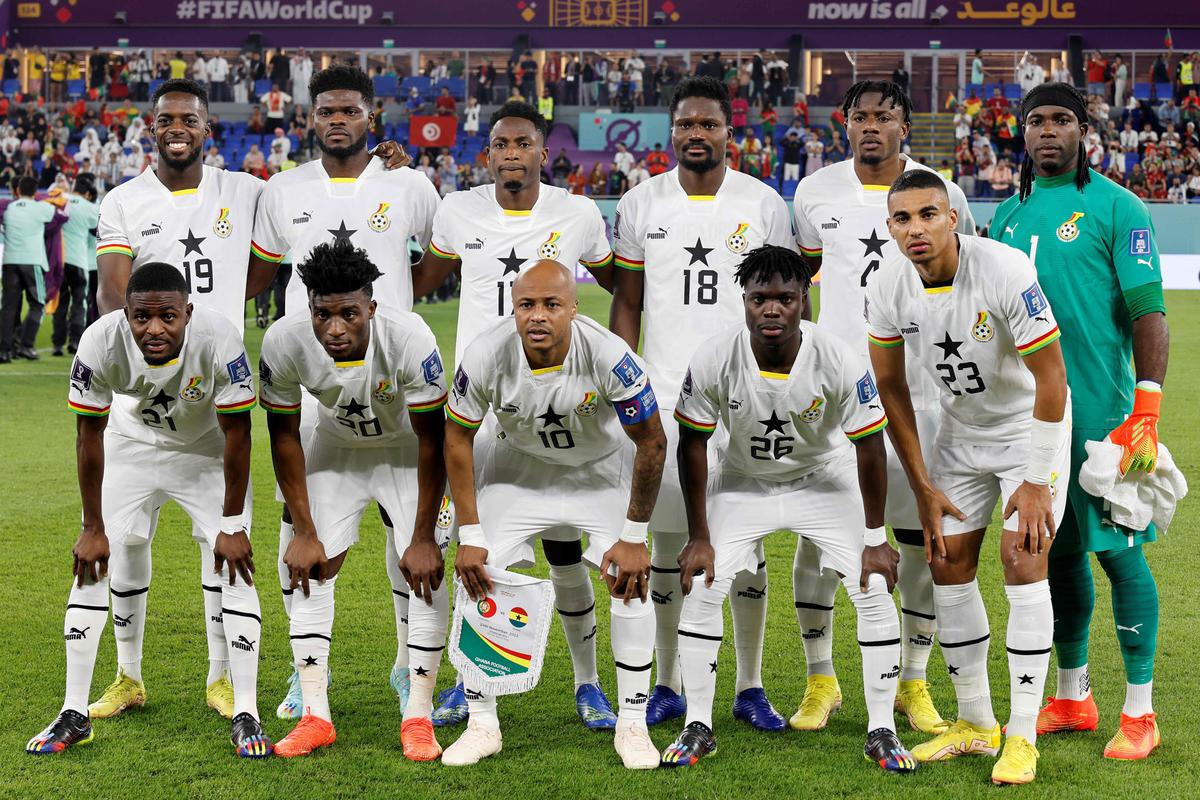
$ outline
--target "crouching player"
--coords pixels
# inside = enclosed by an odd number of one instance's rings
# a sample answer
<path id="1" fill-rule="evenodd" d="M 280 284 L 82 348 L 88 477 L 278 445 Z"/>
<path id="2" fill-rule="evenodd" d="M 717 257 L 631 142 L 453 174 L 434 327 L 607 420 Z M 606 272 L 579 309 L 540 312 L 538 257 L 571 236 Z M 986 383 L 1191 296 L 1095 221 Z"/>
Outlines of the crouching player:
<path id="1" fill-rule="evenodd" d="M 290 314 L 270 328 L 263 341 L 260 375 L 276 477 L 293 519 L 295 533 L 283 557 L 294 589 L 290 617 L 290 638 L 305 710 L 298 725 L 276 746 L 277 756 L 302 756 L 336 741 L 327 695 L 327 673 L 334 614 L 334 585 L 350 546 L 356 542 L 363 512 L 376 501 L 394 523 L 400 569 L 419 602 L 410 603 L 408 644 L 413 686 L 400 729 L 404 753 L 410 760 L 431 761 L 441 754 L 430 719 L 436 676 L 445 642 L 448 603 L 443 578 L 442 543 L 435 538 L 435 522 L 446 479 L 443 457 L 445 378 L 434 335 L 418 315 L 397 309 L 377 312 L 371 285 L 381 274 L 365 253 L 346 240 L 317 245 L 297 268 L 308 294 L 308 311 Z M 318 422 L 307 452 L 301 445 L 299 410 L 304 389 L 318 400 Z"/>
<path id="2" fill-rule="evenodd" d="M 81 533 L 73 549 L 75 581 L 69 597 L 64 623 L 67 657 L 66 699 L 57 720 L 27 743 L 26 753 L 56 753 L 94 738 L 86 707 L 96 655 L 108 610 L 109 593 L 145 593 L 150 581 L 152 520 L 161 504 L 174 499 L 191 518 L 194 530 L 206 538 L 214 553 L 234 695 L 231 739 L 240 757 L 268 757 L 273 747 L 261 728 L 255 701 L 261 626 L 259 599 L 252 583 L 254 563 L 242 511 L 249 483 L 251 415 L 256 400 L 252 375 L 239 332 L 219 314 L 189 304 L 186 280 L 174 265 L 149 262 L 133 273 L 127 284 L 125 309 L 107 314 L 84 333 L 71 371 L 68 407 L 77 415 L 77 468 L 83 508 Z M 131 397 L 137 404 L 110 411 L 114 394 Z M 114 617 L 116 624 L 140 624 L 141 620 Z"/>
<path id="3" fill-rule="evenodd" d="M 500 569 L 532 563 L 532 541 L 562 527 L 589 531 L 584 560 L 601 572 L 611 592 L 611 636 L 620 703 L 613 744 L 627 769 L 652 769 L 660 760 L 645 723 L 654 637 L 654 611 L 647 599 L 650 559 L 646 545 L 648 524 L 661 481 L 666 447 L 657 404 L 642 362 L 620 338 L 578 313 L 572 272 L 558 262 L 543 260 L 519 274 L 511 290 L 515 318 L 502 320 L 470 343 L 453 381 L 446 438 L 446 465 L 460 524 L 455 569 L 473 600 L 481 600 L 493 589 L 484 564 Z M 442 757 L 445 765 L 470 765 L 501 750 L 502 742 L 495 700 L 468 684 L 469 727 Z M 501 435 L 485 444 L 477 471 L 472 442 L 488 411 L 494 412 Z M 626 436 L 637 446 L 631 467 Z"/>
<path id="4" fill-rule="evenodd" d="M 1048 665 L 1054 623 L 1046 572 L 1050 545 L 1065 508 L 1069 461 L 1068 393 L 1057 325 L 1027 255 L 991 240 L 956 234 L 957 213 L 950 207 L 944 182 L 935 173 L 908 171 L 893 183 L 888 199 L 890 232 L 907 260 L 885 265 L 868 285 L 867 310 L 871 356 L 883 401 L 892 423 L 892 438 L 918 502 L 933 579 L 939 638 L 958 700 L 958 718 L 947 731 L 912 749 L 918 761 L 938 761 L 972 753 L 997 754 L 1002 731 L 993 714 L 987 675 L 988 619 L 975 577 L 983 538 L 998 498 L 1003 500 L 1004 527 L 999 546 L 1010 610 L 1006 640 L 1010 680 L 1011 710 L 1003 753 L 991 772 L 994 784 L 1029 783 L 1037 773 L 1036 719 Z M 943 419 L 930 465 L 924 463 L 905 375 L 905 357 L 915 357 L 940 388 Z"/>
<path id="5" fill-rule="evenodd" d="M 711 718 L 723 624 L 722 607 L 736 574 L 757 569 L 756 549 L 769 533 L 782 528 L 803 535 L 820 549 L 822 566 L 839 574 L 857 611 L 869 729 L 864 754 L 888 771 L 911 772 L 917 765 L 895 734 L 893 715 L 900 655 L 899 620 L 889 593 L 895 584 L 898 553 L 887 544 L 883 518 L 886 493 L 886 460 L 882 434 L 887 422 L 865 364 L 848 344 L 801 318 L 811 278 L 801 257 L 789 249 L 766 245 L 747 254 L 734 276 L 744 292 L 746 323 L 711 338 L 698 349 L 682 385 L 675 417 L 680 426 L 679 463 L 689 525 L 689 541 L 679 557 L 684 601 L 679 630 L 681 672 L 688 702 L 686 727 L 662 756 L 664 766 L 690 766 L 716 750 Z M 730 437 L 706 502 L 707 442 L 720 424 Z M 693 585 L 693 576 L 704 572 L 703 585 Z"/>

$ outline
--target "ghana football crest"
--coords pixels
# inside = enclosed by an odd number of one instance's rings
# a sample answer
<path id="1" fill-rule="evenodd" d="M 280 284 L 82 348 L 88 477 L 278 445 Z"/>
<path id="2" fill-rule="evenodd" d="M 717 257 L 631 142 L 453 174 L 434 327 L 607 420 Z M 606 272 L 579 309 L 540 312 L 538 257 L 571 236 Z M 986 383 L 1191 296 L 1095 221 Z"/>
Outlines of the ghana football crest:
<path id="1" fill-rule="evenodd" d="M 971 335 L 976 341 L 983 342 L 990 341 L 994 335 L 994 330 L 988 321 L 989 315 L 987 311 L 979 311 L 972 328 Z"/>
<path id="2" fill-rule="evenodd" d="M 739 223 L 735 230 L 726 239 L 726 244 L 729 250 L 735 254 L 740 254 L 746 251 L 749 246 L 749 240 L 746 235 L 749 228 L 748 223 Z"/>
<path id="3" fill-rule="evenodd" d="M 1068 220 L 1061 224 L 1056 231 L 1057 238 L 1064 243 L 1068 243 L 1075 240 L 1081 232 L 1077 223 L 1086 215 L 1082 212 L 1073 212 Z"/>
<path id="4" fill-rule="evenodd" d="M 373 393 L 373 398 L 379 402 L 385 404 L 389 404 L 395 399 L 395 390 L 391 382 L 386 379 L 381 379 L 377 387 Z"/>
<path id="5" fill-rule="evenodd" d="M 378 207 L 368 218 L 368 225 L 371 230 L 379 233 L 383 233 L 389 229 L 391 222 L 390 218 L 387 213 L 390 208 L 390 204 L 385 202 L 381 202 Z"/>
<path id="6" fill-rule="evenodd" d="M 230 208 L 221 208 L 217 219 L 214 224 L 213 229 L 214 234 L 221 238 L 228 238 L 232 233 L 232 224 L 229 219 Z"/>
<path id="7" fill-rule="evenodd" d="M 583 417 L 589 417 L 594 415 L 598 411 L 597 393 L 593 392 L 586 392 L 583 401 L 576 406 L 574 410 L 577 415 Z"/>
<path id="8" fill-rule="evenodd" d="M 189 402 L 197 402 L 203 399 L 205 394 L 200 385 L 202 378 L 201 376 L 196 376 L 191 378 L 187 385 L 180 391 L 180 398 Z"/>
<path id="9" fill-rule="evenodd" d="M 802 421 L 808 423 L 814 423 L 820 420 L 822 416 L 824 402 L 823 398 L 815 398 L 812 402 L 805 410 L 801 412 L 799 416 Z"/>
<path id="10" fill-rule="evenodd" d="M 561 252 L 558 243 L 561 237 L 561 232 L 552 232 L 546 241 L 541 244 L 537 250 L 539 258 L 547 260 L 556 260 Z"/>

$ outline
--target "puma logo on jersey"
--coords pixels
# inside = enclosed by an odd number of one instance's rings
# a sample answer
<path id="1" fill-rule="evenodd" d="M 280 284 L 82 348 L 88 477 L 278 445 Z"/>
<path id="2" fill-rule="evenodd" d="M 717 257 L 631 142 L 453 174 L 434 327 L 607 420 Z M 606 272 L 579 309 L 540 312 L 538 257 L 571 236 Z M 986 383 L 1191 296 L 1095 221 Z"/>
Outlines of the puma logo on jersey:
<path id="1" fill-rule="evenodd" d="M 296 225 L 303 224 L 307 223 L 311 221 L 312 216 L 311 212 L 302 211 L 300 216 L 293 218 L 292 223 Z"/>
<path id="2" fill-rule="evenodd" d="M 469 250 L 482 250 L 484 247 L 484 240 L 477 237 L 472 241 L 464 243 L 464 249 Z"/>
<path id="3" fill-rule="evenodd" d="M 1005 226 L 1005 235 L 1011 236 L 1015 235 L 1015 231 L 1019 224 L 1020 223 L 1010 226 Z"/>
<path id="4" fill-rule="evenodd" d="M 1043 316 L 1036 316 L 1034 317 L 1035 321 L 1041 321 L 1039 322 L 1047 323 L 1048 321 L 1047 317 Z"/>
<path id="5" fill-rule="evenodd" d="M 901 333 L 911 335 L 919 333 L 919 327 L 917 323 L 913 321 L 910 321 L 909 326 L 901 328 Z"/>
<path id="6" fill-rule="evenodd" d="M 822 223 L 821 228 L 823 230 L 835 230 L 839 228 L 841 220 L 839 218 L 835 218 L 831 217 L 831 222 L 826 223 Z"/>
<path id="7" fill-rule="evenodd" d="M 1154 264 L 1153 266 L 1152 260 L 1138 258 L 1136 262 L 1140 265 L 1144 265 L 1151 269 L 1154 269 Z"/>
<path id="8" fill-rule="evenodd" d="M 149 228 L 141 231 L 141 237 L 148 237 L 156 235 L 162 232 L 162 227 L 161 223 L 151 223 Z"/>
<path id="9" fill-rule="evenodd" d="M 1140 632 L 1138 629 L 1145 623 L 1139 623 L 1131 627 L 1125 626 L 1118 624 L 1116 627 L 1118 631 L 1128 631 L 1140 636 Z"/>
<path id="10" fill-rule="evenodd" d="M 658 227 L 657 232 L 647 232 L 646 237 L 649 240 L 664 240 L 668 238 L 669 232 L 669 228 Z"/>

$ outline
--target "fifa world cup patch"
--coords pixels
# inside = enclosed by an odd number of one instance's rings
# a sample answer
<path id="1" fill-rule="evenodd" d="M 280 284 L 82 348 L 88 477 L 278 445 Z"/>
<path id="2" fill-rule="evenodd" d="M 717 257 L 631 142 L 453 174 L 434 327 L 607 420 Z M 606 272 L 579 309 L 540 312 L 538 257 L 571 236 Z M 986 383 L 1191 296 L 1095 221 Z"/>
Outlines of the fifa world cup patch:
<path id="1" fill-rule="evenodd" d="M 1129 254 L 1133 256 L 1142 256 L 1151 254 L 1151 245 L 1150 230 L 1146 228 L 1131 230 L 1130 235 Z"/>
<path id="2" fill-rule="evenodd" d="M 739 223 L 735 230 L 726 239 L 727 248 L 734 254 L 740 254 L 746 251 L 749 246 L 749 239 L 746 234 L 750 226 L 746 223 Z"/>
<path id="3" fill-rule="evenodd" d="M 372 395 L 374 399 L 383 404 L 389 404 L 395 400 L 395 389 L 390 380 L 385 379 L 381 379 L 378 384 Z"/>
<path id="4" fill-rule="evenodd" d="M 193 376 L 186 386 L 180 390 L 180 398 L 189 402 L 198 402 L 204 398 L 205 394 L 200 385 L 202 381 L 202 376 Z"/>
<path id="5" fill-rule="evenodd" d="M 591 417 L 598 411 L 597 392 L 586 392 L 583 400 L 574 409 L 575 414 L 581 417 Z"/>
<path id="6" fill-rule="evenodd" d="M 558 243 L 561 238 L 561 232 L 552 232 L 546 241 L 541 244 L 537 250 L 539 258 L 547 260 L 557 260 L 560 253 L 560 248 Z"/>
<path id="7" fill-rule="evenodd" d="M 862 404 L 868 403 L 872 399 L 878 396 L 878 392 L 876 387 L 870 374 L 866 373 L 858 381 L 856 385 L 858 401 Z"/>
<path id="8" fill-rule="evenodd" d="M 461 366 L 457 369 L 453 383 L 453 390 L 456 398 L 461 399 L 465 397 L 469 388 L 469 378 Z"/>
<path id="9" fill-rule="evenodd" d="M 815 398 L 809 406 L 805 410 L 800 413 L 799 417 L 803 422 L 811 424 L 817 422 L 821 419 L 823 412 L 824 398 Z"/>
<path id="10" fill-rule="evenodd" d="M 1068 220 L 1063 223 L 1057 228 L 1056 235 L 1059 240 L 1065 243 L 1073 241 L 1078 237 L 1080 230 L 1077 223 L 1086 215 L 1082 212 L 1073 212 Z"/>
<path id="11" fill-rule="evenodd" d="M 232 224 L 228 218 L 230 210 L 229 208 L 221 208 L 217 219 L 214 224 L 213 229 L 214 234 L 221 238 L 228 238 L 233 232 Z"/>
<path id="12" fill-rule="evenodd" d="M 72 367 L 70 381 L 76 390 L 81 392 L 89 390 L 92 384 L 93 370 L 78 358 L 76 358 Z"/>
<path id="13" fill-rule="evenodd" d="M 1048 308 L 1048 302 L 1039 286 L 1036 282 L 1021 293 L 1021 296 L 1026 308 L 1028 316 L 1032 318 L 1040 314 Z"/>
<path id="14" fill-rule="evenodd" d="M 994 330 L 988 321 L 990 314 L 986 311 L 979 311 L 973 325 L 971 335 L 976 341 L 983 342 L 990 341 L 994 335 Z"/>
<path id="15" fill-rule="evenodd" d="M 435 350 L 422 361 L 422 366 L 423 376 L 426 384 L 434 384 L 444 373 L 444 368 L 441 361 L 439 353 Z"/>
<path id="16" fill-rule="evenodd" d="M 681 387 L 681 396 L 691 397 L 693 394 L 693 380 L 691 372 L 689 367 Z"/>
<path id="17" fill-rule="evenodd" d="M 275 375 L 271 371 L 271 367 L 267 365 L 267 361 L 258 361 L 258 380 L 264 386 L 273 386 L 274 384 Z"/>
<path id="18" fill-rule="evenodd" d="M 250 378 L 252 374 L 246 354 L 244 352 L 234 360 L 227 363 L 226 367 L 232 383 L 240 383 Z"/>
<path id="19" fill-rule="evenodd" d="M 632 387 L 643 374 L 642 370 L 635 361 L 632 355 L 627 353 L 612 370 L 613 374 L 617 377 L 621 384 L 627 388 Z"/>
<path id="20" fill-rule="evenodd" d="M 382 233 L 389 229 L 391 222 L 390 217 L 386 214 L 390 208 L 390 204 L 385 202 L 381 202 L 378 207 L 368 218 L 368 227 L 375 232 Z"/>

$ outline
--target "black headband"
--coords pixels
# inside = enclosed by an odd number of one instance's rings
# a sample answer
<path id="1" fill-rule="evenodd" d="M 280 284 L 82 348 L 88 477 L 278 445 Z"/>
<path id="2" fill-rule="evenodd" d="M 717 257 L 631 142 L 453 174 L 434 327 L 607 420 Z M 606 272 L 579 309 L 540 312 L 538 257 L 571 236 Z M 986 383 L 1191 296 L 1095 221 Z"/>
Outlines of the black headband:
<path id="1" fill-rule="evenodd" d="M 1043 106 L 1059 106 L 1072 111 L 1080 123 L 1086 124 L 1088 120 L 1086 102 L 1081 92 L 1069 84 L 1061 82 L 1052 82 L 1038 85 L 1028 92 L 1021 105 L 1021 122 L 1024 123 L 1030 113 L 1036 108 Z"/>

